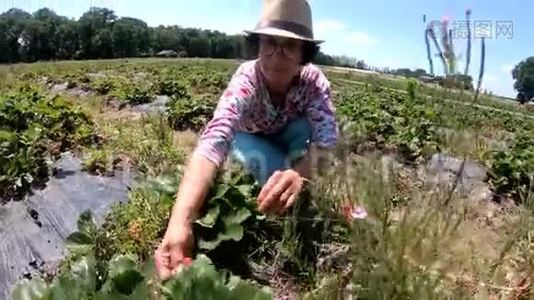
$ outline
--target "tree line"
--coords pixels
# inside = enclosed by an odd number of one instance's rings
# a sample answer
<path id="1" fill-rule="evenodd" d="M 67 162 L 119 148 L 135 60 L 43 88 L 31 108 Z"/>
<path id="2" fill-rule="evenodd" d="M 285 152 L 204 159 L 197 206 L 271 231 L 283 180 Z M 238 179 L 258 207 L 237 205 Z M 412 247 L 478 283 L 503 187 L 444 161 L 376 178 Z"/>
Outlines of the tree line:
<path id="1" fill-rule="evenodd" d="M 171 50 L 179 56 L 188 57 L 233 58 L 243 59 L 250 58 L 250 53 L 246 52 L 244 35 L 230 35 L 217 31 L 181 27 L 176 25 L 151 27 L 145 22 L 139 19 L 128 17 L 117 17 L 114 11 L 106 8 L 92 7 L 77 20 L 58 15 L 53 11 L 47 8 L 40 9 L 31 14 L 21 9 L 13 8 L 0 15 L 0 63 L 31 62 L 41 60 L 60 60 L 141 57 L 153 56 L 164 50 Z M 331 56 L 321 52 L 317 56 L 313 63 L 328 65 L 353 67 L 352 60 L 346 57 Z"/>
<path id="2" fill-rule="evenodd" d="M 128 17 L 117 17 L 114 11 L 104 8 L 92 7 L 77 20 L 59 15 L 47 8 L 40 9 L 31 14 L 21 9 L 13 8 L 0 15 L 0 63 L 31 62 L 41 60 L 60 60 L 141 57 L 153 56 L 164 50 L 172 50 L 177 56 L 246 59 L 252 57 L 247 52 L 243 35 L 230 35 L 217 31 L 181 27 L 176 25 L 151 27 L 145 22 L 139 19 Z M 424 69 L 411 69 L 381 70 L 368 66 L 364 61 L 346 56 L 333 56 L 320 52 L 313 62 L 322 65 L 338 66 L 372 70 L 392 74 L 421 79 L 425 81 L 444 83 L 447 78 L 440 76 L 430 78 Z M 512 75 L 516 82 L 514 86 L 518 93 L 518 100 L 525 103 L 534 98 L 534 57 L 530 57 L 516 66 Z M 471 76 L 455 75 L 452 81 L 462 83 L 457 88 L 474 89 Z"/>

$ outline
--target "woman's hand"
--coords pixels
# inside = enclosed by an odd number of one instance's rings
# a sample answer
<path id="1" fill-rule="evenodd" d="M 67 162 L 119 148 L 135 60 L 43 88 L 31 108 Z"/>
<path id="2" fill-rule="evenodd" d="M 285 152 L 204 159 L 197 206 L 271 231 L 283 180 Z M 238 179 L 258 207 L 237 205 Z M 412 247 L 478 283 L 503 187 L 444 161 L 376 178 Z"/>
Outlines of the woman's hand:
<path id="1" fill-rule="evenodd" d="M 178 267 L 181 265 L 187 265 L 191 263 L 191 252 L 193 244 L 193 237 L 191 224 L 185 222 L 182 224 L 170 224 L 160 246 L 156 251 L 154 257 L 156 270 L 158 275 L 161 280 L 167 280 L 178 271 Z"/>
<path id="2" fill-rule="evenodd" d="M 288 208 L 292 206 L 301 191 L 304 179 L 299 173 L 294 170 L 289 169 L 284 171 L 277 171 L 273 173 L 267 182 L 263 187 L 257 199 L 260 212 L 268 214 L 281 214 L 286 212 Z"/>
<path id="3" fill-rule="evenodd" d="M 168 227 L 166 233 L 160 246 L 156 251 L 154 255 L 156 269 L 160 279 L 165 280 L 172 276 L 178 269 L 181 264 L 186 265 L 190 263 L 190 259 L 193 246 L 192 222 L 196 219 L 199 208 L 201 207 L 216 170 L 216 165 L 209 160 L 199 155 L 194 155 L 189 162 L 180 183 L 177 195 L 177 202 L 173 208 Z"/>

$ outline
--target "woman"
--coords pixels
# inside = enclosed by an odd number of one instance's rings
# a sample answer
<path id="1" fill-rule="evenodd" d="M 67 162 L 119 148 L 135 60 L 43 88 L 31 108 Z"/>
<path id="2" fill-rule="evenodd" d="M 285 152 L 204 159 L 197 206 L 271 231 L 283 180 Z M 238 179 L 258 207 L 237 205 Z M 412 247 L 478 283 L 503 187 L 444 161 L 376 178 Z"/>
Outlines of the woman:
<path id="1" fill-rule="evenodd" d="M 295 203 L 305 179 L 311 176 L 310 149 L 327 149 L 335 145 L 338 137 L 338 130 L 331 101 L 330 84 L 320 69 L 309 63 L 319 51 L 319 41 L 313 39 L 311 11 L 306 0 L 265 0 L 262 18 L 254 31 L 247 31 L 249 45 L 258 52 L 258 58 L 240 65 L 223 94 L 211 120 L 206 127 L 184 173 L 177 195 L 177 202 L 173 209 L 167 230 L 161 245 L 155 254 L 156 267 L 161 279 L 169 278 L 180 264 L 188 261 L 193 243 L 192 226 L 216 172 L 228 156 L 240 163 L 253 175 L 262 187 L 257 200 L 259 211 L 268 214 L 282 214 Z"/>

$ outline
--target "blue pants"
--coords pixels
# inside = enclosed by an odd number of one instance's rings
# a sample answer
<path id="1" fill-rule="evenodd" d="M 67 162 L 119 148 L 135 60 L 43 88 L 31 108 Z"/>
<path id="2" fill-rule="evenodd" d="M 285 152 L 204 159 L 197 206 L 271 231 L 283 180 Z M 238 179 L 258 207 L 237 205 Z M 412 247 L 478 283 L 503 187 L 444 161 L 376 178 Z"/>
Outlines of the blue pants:
<path id="1" fill-rule="evenodd" d="M 264 185 L 271 175 L 278 170 L 284 170 L 290 168 L 292 163 L 302 157 L 308 152 L 310 139 L 312 134 L 311 126 L 306 118 L 300 117 L 291 122 L 284 128 L 278 132 L 271 134 L 236 132 L 232 145 L 230 156 L 234 160 L 243 166 L 247 171 L 253 175 L 260 185 Z"/>

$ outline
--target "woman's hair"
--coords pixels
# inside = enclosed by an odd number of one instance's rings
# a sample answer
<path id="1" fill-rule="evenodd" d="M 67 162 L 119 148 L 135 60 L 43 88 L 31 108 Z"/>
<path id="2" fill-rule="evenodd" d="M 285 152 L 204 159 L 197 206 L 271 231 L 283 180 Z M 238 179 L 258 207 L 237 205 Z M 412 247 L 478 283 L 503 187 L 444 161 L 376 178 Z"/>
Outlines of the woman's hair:
<path id="1" fill-rule="evenodd" d="M 320 48 L 319 45 L 309 41 L 304 41 L 303 52 L 302 58 L 301 65 L 305 65 L 311 62 L 316 56 L 319 52 Z M 258 54 L 259 48 L 259 34 L 249 34 L 245 37 L 249 56 L 254 56 L 255 58 Z"/>

